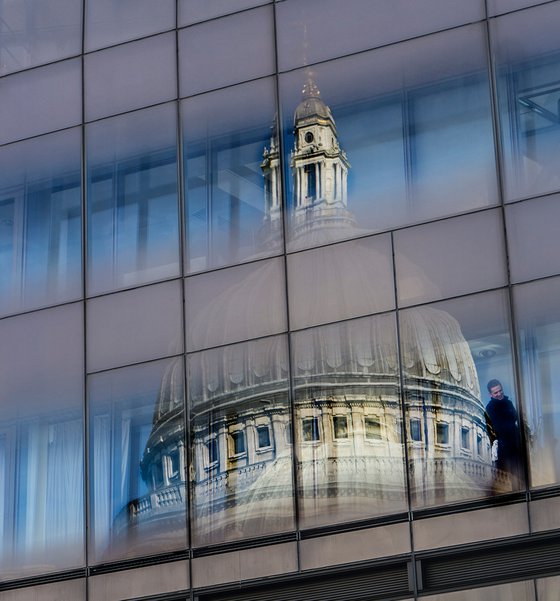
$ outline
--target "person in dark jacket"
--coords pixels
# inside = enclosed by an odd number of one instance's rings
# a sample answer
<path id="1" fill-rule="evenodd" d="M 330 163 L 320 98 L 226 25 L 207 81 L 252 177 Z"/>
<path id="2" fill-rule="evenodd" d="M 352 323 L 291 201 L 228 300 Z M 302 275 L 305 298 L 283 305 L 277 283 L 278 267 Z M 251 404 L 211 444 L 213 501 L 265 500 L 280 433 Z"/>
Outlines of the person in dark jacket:
<path id="1" fill-rule="evenodd" d="M 521 462 L 520 458 L 521 452 L 519 420 L 517 412 L 511 400 L 504 394 L 502 385 L 499 380 L 493 379 L 486 385 L 491 398 L 486 406 L 487 426 L 491 441 L 494 437 L 498 442 L 497 459 L 496 468 L 509 472 L 512 477 L 516 478 L 520 476 Z"/>

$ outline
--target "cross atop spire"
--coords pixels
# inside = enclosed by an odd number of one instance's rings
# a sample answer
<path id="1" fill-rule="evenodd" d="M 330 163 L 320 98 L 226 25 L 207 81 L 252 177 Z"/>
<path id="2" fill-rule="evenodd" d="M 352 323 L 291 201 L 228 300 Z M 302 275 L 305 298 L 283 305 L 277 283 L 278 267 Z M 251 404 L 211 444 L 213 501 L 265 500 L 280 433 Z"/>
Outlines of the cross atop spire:
<path id="1" fill-rule="evenodd" d="M 315 81 L 313 72 L 309 69 L 307 80 L 306 80 L 302 89 L 302 95 L 303 99 L 312 98 L 320 98 L 320 91 Z"/>

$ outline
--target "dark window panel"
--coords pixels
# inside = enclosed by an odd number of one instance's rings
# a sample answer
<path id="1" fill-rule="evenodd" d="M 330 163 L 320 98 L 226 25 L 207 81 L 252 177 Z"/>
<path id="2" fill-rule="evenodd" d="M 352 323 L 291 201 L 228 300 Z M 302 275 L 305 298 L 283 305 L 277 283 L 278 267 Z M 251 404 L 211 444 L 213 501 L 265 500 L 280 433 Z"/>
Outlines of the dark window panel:
<path id="1" fill-rule="evenodd" d="M 315 442 L 320 440 L 321 438 L 319 427 L 319 422 L 317 417 L 308 418 L 302 419 L 301 425 L 302 431 L 302 442 Z"/>
<path id="2" fill-rule="evenodd" d="M 346 439 L 349 437 L 348 428 L 348 420 L 347 416 L 334 415 L 333 418 L 333 431 L 335 439 Z"/>
<path id="3" fill-rule="evenodd" d="M 258 426 L 257 428 L 258 444 L 258 448 L 261 449 L 267 448 L 271 446 L 270 429 L 268 426 Z"/>

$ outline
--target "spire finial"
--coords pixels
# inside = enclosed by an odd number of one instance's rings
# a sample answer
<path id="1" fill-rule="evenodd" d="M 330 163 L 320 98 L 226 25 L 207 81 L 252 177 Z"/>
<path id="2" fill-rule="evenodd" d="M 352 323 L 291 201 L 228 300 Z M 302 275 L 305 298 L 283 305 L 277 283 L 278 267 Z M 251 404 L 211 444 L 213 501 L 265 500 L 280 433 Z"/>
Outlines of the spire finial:
<path id="1" fill-rule="evenodd" d="M 314 74 L 312 70 L 307 70 L 307 78 L 302 89 L 302 99 L 313 98 L 320 98 L 320 92 L 314 78 Z"/>

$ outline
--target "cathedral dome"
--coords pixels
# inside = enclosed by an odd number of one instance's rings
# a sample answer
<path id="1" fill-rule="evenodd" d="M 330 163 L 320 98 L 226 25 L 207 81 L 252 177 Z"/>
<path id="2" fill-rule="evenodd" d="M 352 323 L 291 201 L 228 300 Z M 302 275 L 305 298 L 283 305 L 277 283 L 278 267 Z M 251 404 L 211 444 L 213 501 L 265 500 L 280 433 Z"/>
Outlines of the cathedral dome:
<path id="1" fill-rule="evenodd" d="M 314 118 L 327 119 L 332 121 L 333 119 L 330 109 L 319 97 L 309 97 L 303 99 L 295 110 L 294 121 L 298 122 L 305 119 Z"/>
<path id="2" fill-rule="evenodd" d="M 339 506 L 357 519 L 371 512 L 372 500 L 380 511 L 393 511 L 404 496 L 403 432 L 409 444 L 409 459 L 425 467 L 413 474 L 412 490 L 425 492 L 424 503 L 465 499 L 476 489 L 482 494 L 497 486 L 475 363 L 458 321 L 447 312 L 429 305 L 395 312 L 392 296 L 383 289 L 394 275 L 380 238 L 364 238 L 347 205 L 347 176 L 350 165 L 338 142 L 332 115 L 311 76 L 303 87 L 303 97 L 295 112 L 295 145 L 290 164 L 298 192 L 292 212 L 292 247 L 311 248 L 305 256 L 288 255 L 291 292 L 289 305 L 293 328 L 290 364 L 286 336 L 271 334 L 287 332 L 282 259 L 274 258 L 225 269 L 209 300 L 188 319 L 188 338 L 192 349 L 208 349 L 188 356 L 189 429 L 192 458 L 192 508 L 198 535 L 205 541 L 220 541 L 220 529 L 240 536 L 257 535 L 266 528 L 281 531 L 291 528 L 292 436 L 298 436 L 302 507 L 311 502 L 318 515 Z M 151 491 L 177 495 L 178 478 L 186 480 L 185 423 L 182 368 L 177 360 L 164 375 L 142 464 L 142 474 Z M 279 162 L 264 151 L 263 174 L 271 183 L 279 177 Z M 268 202 L 267 219 L 281 219 L 280 198 Z M 348 241 L 319 248 L 334 238 Z M 402 409 L 403 397 L 406 404 L 406 425 Z M 400 348 L 397 343 L 397 316 L 400 334 Z"/>

